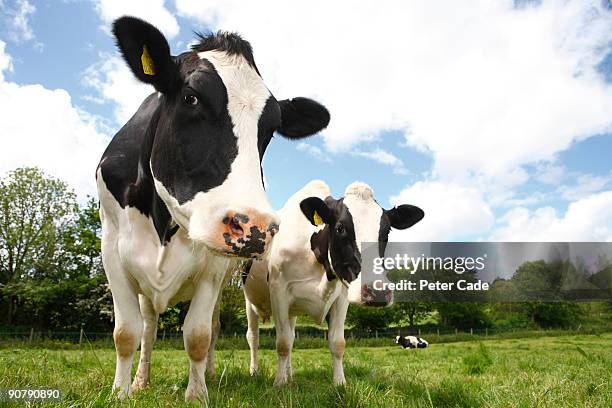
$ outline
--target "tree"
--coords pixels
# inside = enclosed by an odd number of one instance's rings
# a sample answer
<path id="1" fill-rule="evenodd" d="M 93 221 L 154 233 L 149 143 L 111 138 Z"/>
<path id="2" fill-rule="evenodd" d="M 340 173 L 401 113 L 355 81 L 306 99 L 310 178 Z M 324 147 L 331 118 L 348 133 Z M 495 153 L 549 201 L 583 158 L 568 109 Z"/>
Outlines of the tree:
<path id="1" fill-rule="evenodd" d="M 26 167 L 16 169 L 0 180 L 0 284 L 5 286 L 27 277 L 56 277 L 62 268 L 61 260 L 64 254 L 61 245 L 63 236 L 72 222 L 77 208 L 74 194 L 63 181 L 46 176 L 40 169 Z M 15 297 L 10 293 L 5 301 L 8 305 L 6 314 L 7 322 L 10 324 L 15 313 Z"/>

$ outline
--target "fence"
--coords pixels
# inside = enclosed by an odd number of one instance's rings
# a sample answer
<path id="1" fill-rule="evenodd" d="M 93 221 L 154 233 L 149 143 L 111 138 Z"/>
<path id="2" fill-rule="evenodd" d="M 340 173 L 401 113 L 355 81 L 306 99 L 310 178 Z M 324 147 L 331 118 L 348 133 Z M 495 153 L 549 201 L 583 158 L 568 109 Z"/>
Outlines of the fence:
<path id="1" fill-rule="evenodd" d="M 349 343 L 369 345 L 389 345 L 395 341 L 395 336 L 413 335 L 426 338 L 431 342 L 444 342 L 461 341 L 473 339 L 485 339 L 489 337 L 502 337 L 506 338 L 558 334 L 598 333 L 612 331 L 612 323 L 603 326 L 589 327 L 576 326 L 572 328 L 549 330 L 540 329 L 536 330 L 491 328 L 460 330 L 455 328 L 441 327 L 418 327 L 414 328 L 404 327 L 388 328 L 380 330 L 364 330 L 357 328 L 345 329 L 345 337 Z M 105 343 L 112 344 L 112 332 L 66 331 L 38 331 L 33 328 L 29 330 L 0 331 L 0 342 L 20 343 L 24 345 L 55 342 L 76 345 L 81 345 L 85 343 Z M 324 347 L 327 339 L 327 330 L 314 327 L 297 327 L 295 332 L 296 340 L 296 346 L 302 345 L 308 347 Z M 224 332 L 220 333 L 218 342 L 225 348 L 247 348 L 244 331 L 230 333 Z M 157 337 L 158 342 L 165 343 L 174 346 L 181 347 L 183 340 L 183 332 L 167 332 L 163 330 L 158 330 Z M 260 344 L 264 347 L 273 347 L 275 334 L 275 328 L 261 328 L 260 333 Z"/>

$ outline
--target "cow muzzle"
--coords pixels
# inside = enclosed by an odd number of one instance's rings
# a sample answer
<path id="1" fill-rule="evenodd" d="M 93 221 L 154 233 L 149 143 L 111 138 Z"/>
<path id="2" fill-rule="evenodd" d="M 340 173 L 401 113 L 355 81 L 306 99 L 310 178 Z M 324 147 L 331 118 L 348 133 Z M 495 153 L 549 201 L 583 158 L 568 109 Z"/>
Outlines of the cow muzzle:
<path id="1" fill-rule="evenodd" d="M 220 255 L 251 259 L 261 259 L 268 251 L 273 238 L 279 229 L 279 220 L 276 215 L 258 211 L 254 209 L 247 210 L 229 210 L 219 219 L 215 220 L 213 224 L 208 226 L 209 233 L 197 240 L 203 243 L 212 250 Z"/>
<path id="2" fill-rule="evenodd" d="M 363 305 L 368 306 L 375 306 L 382 307 L 390 305 L 393 301 L 393 292 L 387 289 L 381 290 L 374 289 L 373 285 L 370 283 L 363 283 L 361 289 L 361 300 Z"/>

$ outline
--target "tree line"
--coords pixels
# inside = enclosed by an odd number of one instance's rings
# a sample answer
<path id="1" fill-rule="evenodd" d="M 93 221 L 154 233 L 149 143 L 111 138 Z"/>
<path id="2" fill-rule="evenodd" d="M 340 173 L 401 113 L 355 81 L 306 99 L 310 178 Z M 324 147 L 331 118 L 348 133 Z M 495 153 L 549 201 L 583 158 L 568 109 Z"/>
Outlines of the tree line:
<path id="1" fill-rule="evenodd" d="M 34 327 L 38 329 L 75 331 L 82 328 L 91 331 L 112 331 L 112 298 L 103 269 L 100 253 L 101 224 L 97 199 L 89 197 L 83 202 L 79 202 L 73 190 L 65 182 L 47 175 L 38 168 L 24 167 L 10 172 L 0 179 L 0 330 L 18 327 Z M 350 306 L 347 321 L 349 325 L 365 330 L 374 330 L 392 326 L 443 326 L 463 329 L 493 327 L 565 327 L 578 324 L 592 312 L 592 305 L 566 301 L 550 303 L 528 301 L 513 303 L 478 302 L 450 302 L 416 297 L 382 308 Z M 223 330 L 230 333 L 246 328 L 246 313 L 238 275 L 224 291 L 220 317 Z M 526 285 L 543 285 L 543 279 L 553 280 L 559 278 L 545 265 L 536 263 L 525 266 L 516 281 Z M 179 332 L 188 304 L 177 304 L 160 316 L 160 329 Z M 505 281 L 493 282 L 493 289 L 502 291 L 517 290 Z M 609 303 L 603 307 L 608 318 L 611 307 Z"/>

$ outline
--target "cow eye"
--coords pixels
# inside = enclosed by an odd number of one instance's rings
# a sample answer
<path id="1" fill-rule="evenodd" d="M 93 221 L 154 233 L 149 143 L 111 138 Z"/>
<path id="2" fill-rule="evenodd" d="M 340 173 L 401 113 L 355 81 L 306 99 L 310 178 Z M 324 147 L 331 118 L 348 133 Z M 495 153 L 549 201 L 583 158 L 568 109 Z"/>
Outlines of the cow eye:
<path id="1" fill-rule="evenodd" d="M 193 106 L 198 104 L 198 98 L 194 95 L 190 94 L 184 96 L 184 100 L 187 105 L 191 105 Z"/>
<path id="2" fill-rule="evenodd" d="M 340 234 L 344 233 L 344 228 L 342 224 L 338 224 L 336 227 L 336 230 L 338 234 Z"/>

